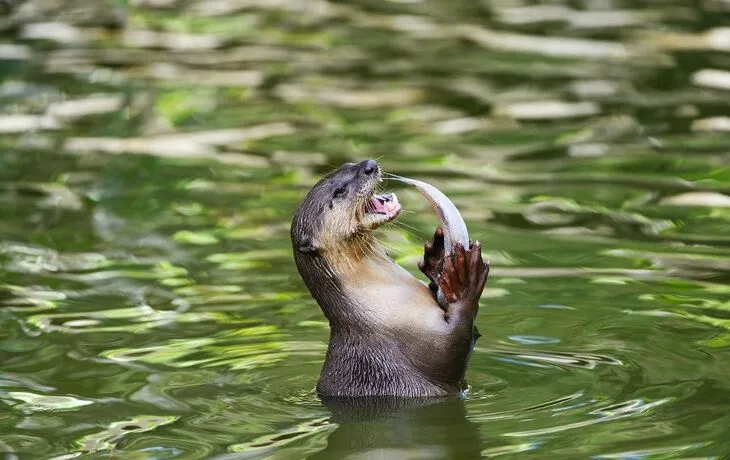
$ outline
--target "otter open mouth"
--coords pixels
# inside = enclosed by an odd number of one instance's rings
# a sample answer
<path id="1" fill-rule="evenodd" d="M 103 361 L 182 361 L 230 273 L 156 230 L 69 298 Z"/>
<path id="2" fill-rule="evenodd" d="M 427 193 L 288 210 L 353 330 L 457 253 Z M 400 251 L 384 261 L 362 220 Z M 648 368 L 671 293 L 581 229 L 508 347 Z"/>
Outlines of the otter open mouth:
<path id="1" fill-rule="evenodd" d="M 363 215 L 363 225 L 369 228 L 374 228 L 386 222 L 391 221 L 397 217 L 401 209 L 401 206 L 395 194 L 391 193 L 382 195 L 377 194 L 373 194 L 371 198 L 366 202 Z"/>

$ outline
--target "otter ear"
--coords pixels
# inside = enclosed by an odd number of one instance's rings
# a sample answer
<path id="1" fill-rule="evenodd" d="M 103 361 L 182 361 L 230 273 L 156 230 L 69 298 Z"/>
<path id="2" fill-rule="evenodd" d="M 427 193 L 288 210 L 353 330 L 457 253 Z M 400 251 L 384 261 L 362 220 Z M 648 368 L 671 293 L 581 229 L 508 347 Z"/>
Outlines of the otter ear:
<path id="1" fill-rule="evenodd" d="M 312 240 L 307 238 L 300 242 L 297 248 L 300 253 L 315 255 L 319 252 L 319 248 L 317 248 Z"/>

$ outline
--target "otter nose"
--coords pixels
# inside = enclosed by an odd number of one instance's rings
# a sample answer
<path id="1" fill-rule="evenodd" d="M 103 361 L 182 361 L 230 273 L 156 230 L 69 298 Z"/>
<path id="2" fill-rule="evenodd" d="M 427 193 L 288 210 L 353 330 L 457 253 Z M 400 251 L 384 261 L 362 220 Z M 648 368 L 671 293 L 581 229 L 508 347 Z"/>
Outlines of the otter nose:
<path id="1" fill-rule="evenodd" d="M 378 169 L 378 165 L 375 161 L 371 159 L 372 160 L 367 160 L 362 162 L 361 165 L 363 172 L 367 175 L 373 174 Z"/>

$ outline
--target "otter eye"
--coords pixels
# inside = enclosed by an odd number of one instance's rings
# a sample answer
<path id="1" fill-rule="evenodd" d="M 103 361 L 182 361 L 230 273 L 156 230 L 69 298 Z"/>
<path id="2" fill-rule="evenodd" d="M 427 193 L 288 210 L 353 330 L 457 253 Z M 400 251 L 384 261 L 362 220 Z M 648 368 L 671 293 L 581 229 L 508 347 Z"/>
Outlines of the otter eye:
<path id="1" fill-rule="evenodd" d="M 347 189 L 347 188 L 345 185 L 334 190 L 333 197 L 335 198 L 340 197 L 344 195 Z"/>

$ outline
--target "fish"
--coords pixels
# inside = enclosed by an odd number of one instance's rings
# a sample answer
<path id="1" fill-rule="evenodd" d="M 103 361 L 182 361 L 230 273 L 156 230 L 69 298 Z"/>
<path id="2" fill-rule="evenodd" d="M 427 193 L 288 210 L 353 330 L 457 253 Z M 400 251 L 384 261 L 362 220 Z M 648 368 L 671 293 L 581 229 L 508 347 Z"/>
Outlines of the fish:
<path id="1" fill-rule="evenodd" d="M 401 182 L 414 186 L 423 194 L 440 220 L 444 235 L 444 247 L 445 253 L 449 255 L 453 254 L 456 243 L 460 243 L 467 251 L 470 247 L 470 243 L 467 226 L 461 214 L 454 203 L 442 192 L 434 186 L 422 181 L 392 174 L 391 173 L 390 177 Z"/>

